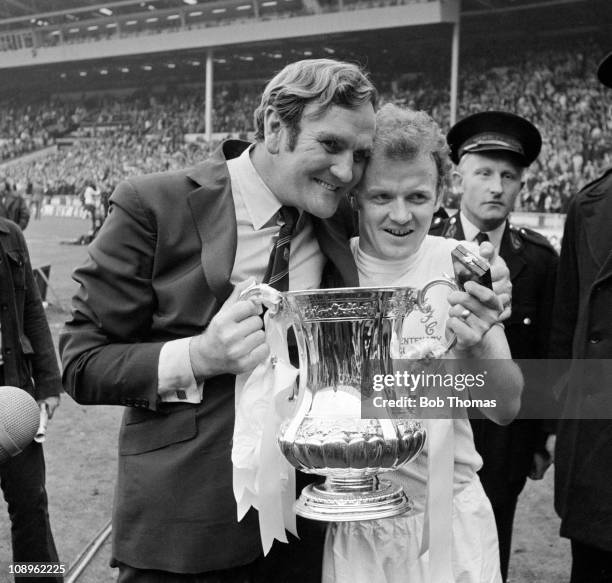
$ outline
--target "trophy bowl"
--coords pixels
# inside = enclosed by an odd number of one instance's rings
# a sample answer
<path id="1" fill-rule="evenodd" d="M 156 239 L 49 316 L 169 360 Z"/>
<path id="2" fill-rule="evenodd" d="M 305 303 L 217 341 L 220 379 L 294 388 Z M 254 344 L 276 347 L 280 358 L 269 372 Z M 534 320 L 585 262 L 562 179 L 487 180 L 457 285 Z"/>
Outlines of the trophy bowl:
<path id="1" fill-rule="evenodd" d="M 393 373 L 396 360 L 403 356 L 402 343 L 408 329 L 424 348 L 420 353 L 412 347 L 411 357 L 441 357 L 453 343 L 446 338 L 434 336 L 439 327 L 431 326 L 432 308 L 428 299 L 433 288 L 457 288 L 451 280 L 442 279 L 430 282 L 422 289 L 402 287 L 373 287 L 322 289 L 286 292 L 279 292 L 264 284 L 254 285 L 242 294 L 243 299 L 254 299 L 268 307 L 271 318 L 282 318 L 287 326 L 292 326 L 295 333 L 300 364 L 298 389 L 290 396 L 292 415 L 282 423 L 278 437 L 281 453 L 299 471 L 326 476 L 324 483 L 307 485 L 296 503 L 296 513 L 307 518 L 325 521 L 353 521 L 388 517 L 406 512 L 412 505 L 402 488 L 377 477 L 415 459 L 424 446 L 426 435 L 422 422 L 409 411 L 403 411 L 401 419 L 383 414 L 378 418 L 361 418 L 362 400 L 372 393 L 364 371 L 375 370 Z"/>

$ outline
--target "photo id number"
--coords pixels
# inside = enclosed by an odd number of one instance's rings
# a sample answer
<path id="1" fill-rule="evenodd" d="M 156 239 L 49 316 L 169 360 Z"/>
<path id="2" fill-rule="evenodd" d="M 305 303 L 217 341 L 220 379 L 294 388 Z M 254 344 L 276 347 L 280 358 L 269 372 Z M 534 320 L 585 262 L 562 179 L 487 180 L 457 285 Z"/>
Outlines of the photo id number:
<path id="1" fill-rule="evenodd" d="M 67 571 L 65 563 L 51 562 L 52 563 L 39 562 L 10 562 L 8 570 L 9 574 L 16 578 L 23 577 L 48 577 L 60 575 L 64 575 Z"/>

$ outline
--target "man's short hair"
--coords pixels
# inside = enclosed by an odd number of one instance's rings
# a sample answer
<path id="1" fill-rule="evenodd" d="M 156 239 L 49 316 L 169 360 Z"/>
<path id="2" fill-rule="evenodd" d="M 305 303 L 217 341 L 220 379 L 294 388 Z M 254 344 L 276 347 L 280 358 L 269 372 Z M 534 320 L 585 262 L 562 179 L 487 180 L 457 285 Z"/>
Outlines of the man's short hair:
<path id="1" fill-rule="evenodd" d="M 304 109 L 310 103 L 317 103 L 319 107 L 314 113 L 314 117 L 321 115 L 332 105 L 354 109 L 370 102 L 375 107 L 377 100 L 377 92 L 365 73 L 358 65 L 329 59 L 309 59 L 295 62 L 288 65 L 269 82 L 263 92 L 260 104 L 254 112 L 255 139 L 261 142 L 264 138 L 264 119 L 266 110 L 270 105 L 274 108 L 283 124 L 289 129 L 289 148 L 293 149 L 300 130 L 300 123 Z"/>
<path id="2" fill-rule="evenodd" d="M 402 160 L 411 161 L 422 155 L 432 157 L 437 171 L 436 194 L 439 198 L 447 182 L 451 166 L 449 155 L 449 149 L 444 135 L 439 126 L 432 117 L 423 111 L 417 111 L 407 108 L 401 108 L 393 104 L 386 104 L 378 112 L 376 118 L 376 132 L 373 147 L 372 158 L 381 155 L 390 160 Z"/>

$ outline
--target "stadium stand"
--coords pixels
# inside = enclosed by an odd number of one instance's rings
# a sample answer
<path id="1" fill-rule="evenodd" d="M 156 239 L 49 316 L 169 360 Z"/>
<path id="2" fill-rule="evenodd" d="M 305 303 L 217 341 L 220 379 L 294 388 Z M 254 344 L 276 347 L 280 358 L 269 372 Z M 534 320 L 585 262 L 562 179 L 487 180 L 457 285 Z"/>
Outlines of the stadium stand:
<path id="1" fill-rule="evenodd" d="M 161 171 L 196 162 L 206 154 L 208 146 L 197 139 L 204 130 L 204 106 L 202 93 L 190 85 L 155 94 L 142 89 L 120 97 L 102 93 L 76 101 L 63 101 L 59 95 L 28 104 L 4 103 L 0 117 L 1 152 L 4 159 L 47 144 L 70 131 L 81 140 L 76 148 L 63 148 L 43 159 L 17 164 L 3 170 L 4 176 L 15 181 L 27 180 L 44 185 L 46 195 L 80 194 L 87 179 L 93 179 L 106 191 L 127 175 Z M 532 120 L 545 136 L 542 154 L 530 171 L 520 206 L 522 210 L 545 212 L 564 212 L 570 196 L 612 164 L 612 107 L 602 94 L 604 90 L 598 83 L 585 83 L 586 71 L 595 71 L 595 62 L 604 49 L 587 37 L 562 45 L 528 50 L 505 59 L 502 67 L 486 56 L 465 58 L 462 65 L 459 117 L 487 109 L 501 109 L 513 111 Z M 213 123 L 218 133 L 246 137 L 252 130 L 251 113 L 255 107 L 259 90 L 258 86 L 233 84 L 218 87 L 214 97 Z M 382 100 L 405 104 L 428 111 L 445 127 L 449 126 L 448 91 L 445 80 L 421 76 L 405 84 L 393 79 L 382 93 Z M 196 142 L 186 142 L 186 136 L 193 136 Z"/>

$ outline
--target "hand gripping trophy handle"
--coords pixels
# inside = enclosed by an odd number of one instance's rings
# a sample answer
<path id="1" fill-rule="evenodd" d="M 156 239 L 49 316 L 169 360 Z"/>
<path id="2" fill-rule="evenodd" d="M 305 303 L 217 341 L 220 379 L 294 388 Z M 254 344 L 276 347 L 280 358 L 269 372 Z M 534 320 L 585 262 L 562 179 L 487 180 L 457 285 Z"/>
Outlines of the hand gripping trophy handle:
<path id="1" fill-rule="evenodd" d="M 283 298 L 282 293 L 267 284 L 258 284 L 254 283 L 242 292 L 239 297 L 240 300 L 252 300 L 266 307 L 269 311 L 271 315 L 275 315 L 280 312 Z"/>
<path id="2" fill-rule="evenodd" d="M 293 325 L 295 316 L 292 312 L 286 300 L 286 294 L 264 283 L 260 284 L 254 283 L 243 291 L 239 296 L 239 300 L 251 300 L 267 308 L 269 314 L 282 328 Z M 306 369 L 302 367 L 306 361 L 306 356 L 304 344 L 298 333 L 296 339 L 300 365 L 300 387 L 296 386 L 289 399 L 292 403 L 293 414 L 284 427 L 282 433 L 286 436 L 294 437 L 298 427 L 309 409 L 313 396 L 305 389 Z M 271 356 L 272 365 L 276 367 L 278 356 L 273 352 Z M 297 467 L 298 465 L 295 460 L 289 457 L 289 461 Z M 283 335 L 286 341 L 286 328 Z"/>

